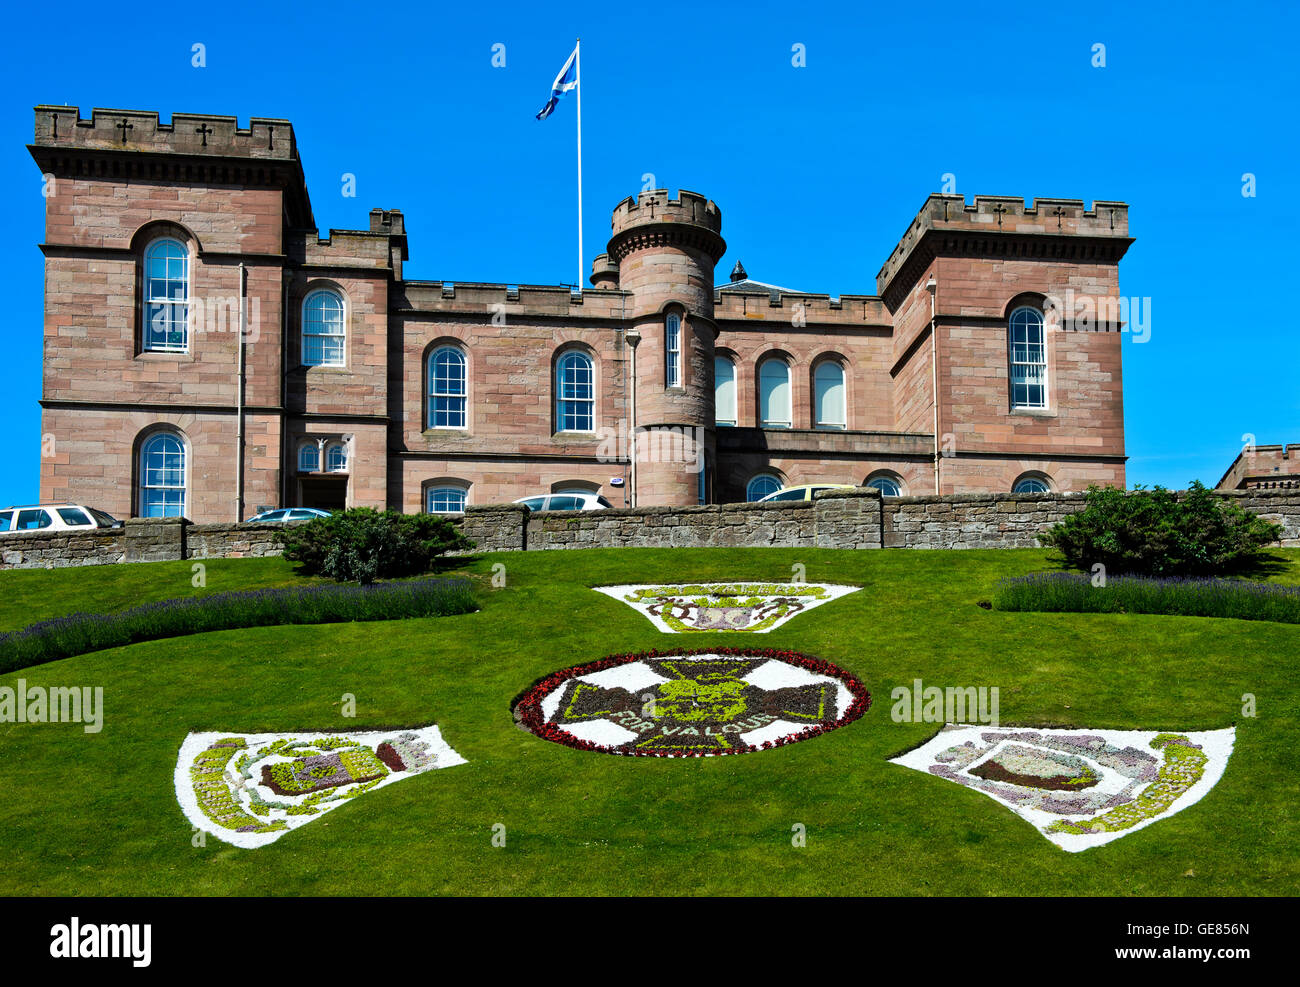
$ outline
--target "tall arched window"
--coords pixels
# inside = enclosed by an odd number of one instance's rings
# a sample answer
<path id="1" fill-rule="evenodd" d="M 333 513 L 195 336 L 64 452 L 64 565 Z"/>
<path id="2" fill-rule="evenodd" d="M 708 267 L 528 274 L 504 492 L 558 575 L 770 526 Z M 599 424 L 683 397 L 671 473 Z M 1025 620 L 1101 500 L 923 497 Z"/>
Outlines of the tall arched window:
<path id="1" fill-rule="evenodd" d="M 1021 307 L 1012 311 L 1009 322 L 1011 398 L 1012 408 L 1042 409 L 1047 407 L 1047 366 L 1044 324 L 1042 313 L 1031 307 Z"/>
<path id="2" fill-rule="evenodd" d="M 760 408 L 760 426 L 766 428 L 790 428 L 792 424 L 790 374 L 789 366 L 782 359 L 773 357 L 763 361 L 759 368 Z"/>
<path id="3" fill-rule="evenodd" d="M 465 354 L 453 345 L 437 348 L 430 356 L 428 372 L 429 385 L 428 428 L 467 429 L 467 368 Z"/>
<path id="4" fill-rule="evenodd" d="M 761 473 L 755 476 L 748 482 L 746 489 L 746 501 L 751 502 L 758 501 L 782 488 L 782 482 L 778 477 L 772 474 Z"/>
<path id="5" fill-rule="evenodd" d="M 325 460 L 325 469 L 329 472 L 343 472 L 347 471 L 348 466 L 346 445 L 340 442 L 336 442 L 328 445 L 326 449 Z"/>
<path id="6" fill-rule="evenodd" d="M 594 368 L 591 358 L 584 353 L 570 350 L 557 361 L 556 378 L 556 418 L 558 431 L 594 432 Z"/>
<path id="7" fill-rule="evenodd" d="M 845 390 L 845 376 L 843 368 L 836 361 L 827 359 L 819 363 L 814 374 L 815 394 L 815 427 L 821 429 L 847 429 Z"/>
<path id="8" fill-rule="evenodd" d="M 176 239 L 157 239 L 149 244 L 144 255 L 144 272 L 142 349 L 152 351 L 181 352 L 188 349 L 189 258 L 187 247 Z"/>
<path id="9" fill-rule="evenodd" d="M 320 449 L 318 443 L 312 440 L 307 440 L 300 445 L 298 451 L 298 472 L 316 472 L 320 470 Z"/>
<path id="10" fill-rule="evenodd" d="M 679 315 L 675 313 L 669 313 L 665 319 L 665 387 L 681 387 L 681 320 Z"/>
<path id="11" fill-rule="evenodd" d="M 441 484 L 426 488 L 426 512 L 436 514 L 452 514 L 463 513 L 467 504 L 468 493 L 466 488 L 458 485 Z"/>
<path id="12" fill-rule="evenodd" d="M 187 476 L 186 451 L 183 439 L 176 433 L 169 431 L 159 431 L 150 436 L 141 444 L 139 456 L 139 514 L 143 517 L 181 517 L 185 515 Z"/>
<path id="13" fill-rule="evenodd" d="M 715 421 L 718 426 L 737 426 L 737 405 L 735 371 L 735 365 L 727 356 L 716 356 L 714 362 L 715 396 Z"/>
<path id="14" fill-rule="evenodd" d="M 333 289 L 320 289 L 309 293 L 303 302 L 302 337 L 302 363 L 306 366 L 343 366 L 345 362 L 344 302 L 341 296 Z"/>

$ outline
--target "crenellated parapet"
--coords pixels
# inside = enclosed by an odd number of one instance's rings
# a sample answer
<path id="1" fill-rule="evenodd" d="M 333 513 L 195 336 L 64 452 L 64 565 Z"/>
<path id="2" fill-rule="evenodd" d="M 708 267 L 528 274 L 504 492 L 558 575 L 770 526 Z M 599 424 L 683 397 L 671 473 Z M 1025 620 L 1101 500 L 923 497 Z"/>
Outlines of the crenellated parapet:
<path id="1" fill-rule="evenodd" d="M 205 114 L 174 113 L 170 123 L 161 123 L 157 111 L 125 110 L 94 108 L 89 118 L 81 118 L 77 107 L 42 105 L 36 107 L 35 144 L 39 146 L 73 147 L 109 151 L 133 151 L 258 159 L 296 160 L 298 156 L 293 128 L 289 120 L 253 117 L 247 128 L 240 128 L 236 117 Z"/>
<path id="2" fill-rule="evenodd" d="M 1097 200 L 1089 210 L 1080 199 L 1037 198 L 1028 207 L 1020 197 L 976 196 L 970 205 L 958 194 L 931 194 L 877 275 L 877 290 L 889 305 L 897 304 L 901 281 L 903 291 L 938 252 L 1047 259 L 1092 259 L 1116 264 L 1132 241 L 1128 234 L 1128 204 Z"/>
<path id="3" fill-rule="evenodd" d="M 616 206 L 612 214 L 611 237 L 607 250 L 609 260 L 618 265 L 631 250 L 648 247 L 694 248 L 709 256 L 714 264 L 725 252 L 726 246 L 721 235 L 721 212 L 715 203 L 696 193 L 681 190 L 677 199 L 670 198 L 668 190 L 658 189 L 625 199 Z"/>
<path id="4" fill-rule="evenodd" d="M 851 325 L 881 327 L 892 327 L 892 319 L 882 300 L 878 296 L 846 295 L 835 297 L 823 294 L 753 291 L 742 292 L 717 289 L 715 293 L 714 318 L 719 322 L 731 320 L 769 322 L 792 325 L 800 323 L 811 325 Z"/>
<path id="5" fill-rule="evenodd" d="M 628 296 L 622 291 L 591 289 L 576 294 L 567 286 L 529 285 L 513 285 L 501 283 L 458 283 L 410 280 L 402 283 L 395 304 L 397 311 L 412 313 L 430 313 L 464 315 L 471 321 L 486 320 L 499 313 L 508 318 L 541 318 L 622 320 L 628 308 Z"/>
<path id="6" fill-rule="evenodd" d="M 93 108 L 89 118 L 81 118 L 78 107 L 41 105 L 35 107 L 35 136 L 29 150 L 43 172 L 60 177 L 120 178 L 132 181 L 231 185 L 284 188 L 287 196 L 286 209 L 292 226 L 315 226 L 291 122 L 276 118 L 251 118 L 248 127 L 241 128 L 234 116 L 175 113 L 169 123 L 162 123 L 156 111 Z"/>

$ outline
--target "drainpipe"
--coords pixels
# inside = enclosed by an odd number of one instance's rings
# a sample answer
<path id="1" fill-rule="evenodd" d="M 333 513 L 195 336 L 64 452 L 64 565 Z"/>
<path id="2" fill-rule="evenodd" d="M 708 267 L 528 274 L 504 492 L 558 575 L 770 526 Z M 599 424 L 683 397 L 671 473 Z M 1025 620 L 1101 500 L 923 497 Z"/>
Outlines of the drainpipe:
<path id="1" fill-rule="evenodd" d="M 629 445 L 630 473 L 630 500 L 632 508 L 637 506 L 637 462 L 635 442 L 636 438 L 636 349 L 642 337 L 635 325 L 625 332 L 625 341 L 631 348 L 631 377 L 630 400 Z"/>
<path id="2" fill-rule="evenodd" d="M 930 297 L 931 318 L 930 323 L 932 367 L 933 441 L 933 457 L 934 491 L 937 496 L 941 493 L 940 474 L 941 459 L 939 425 L 939 405 L 937 385 L 937 337 L 936 302 L 937 282 L 932 274 L 925 285 Z"/>
<path id="3" fill-rule="evenodd" d="M 245 265 L 242 261 L 239 266 L 240 295 L 239 304 L 238 357 L 237 384 L 237 406 L 236 505 L 235 523 L 243 521 L 244 507 L 244 470 L 245 448 L 244 415 L 245 367 L 246 309 L 246 291 L 247 273 Z"/>

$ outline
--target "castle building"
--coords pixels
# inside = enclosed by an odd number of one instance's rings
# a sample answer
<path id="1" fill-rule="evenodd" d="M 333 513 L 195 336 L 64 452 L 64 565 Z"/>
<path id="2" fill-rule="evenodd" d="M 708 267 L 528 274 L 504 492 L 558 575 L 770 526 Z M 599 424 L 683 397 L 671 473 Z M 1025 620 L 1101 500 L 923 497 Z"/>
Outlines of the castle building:
<path id="1" fill-rule="evenodd" d="M 1250 445 L 1239 454 L 1216 485 L 1217 490 L 1256 490 L 1300 488 L 1300 444 L 1293 443 L 1288 446 L 1282 444 L 1272 445 Z"/>
<path id="2" fill-rule="evenodd" d="M 929 196 L 881 267 L 873 294 L 814 295 L 750 279 L 738 262 L 725 282 L 714 271 L 727 251 L 720 208 L 695 192 L 646 191 L 615 206 L 607 249 L 593 261 L 590 288 L 443 282 L 407 278 L 408 238 L 402 211 L 373 209 L 365 229 L 317 232 L 292 125 L 287 120 L 178 114 L 166 125 L 152 112 L 38 106 L 31 152 L 44 177 L 46 203 L 42 499 L 92 504 L 118 516 L 186 516 L 195 521 L 227 521 L 275 506 L 361 506 L 445 512 L 552 492 L 600 492 L 618 507 L 753 500 L 782 486 L 819 482 L 878 485 L 886 495 L 1080 489 L 1125 483 L 1120 321 L 1113 316 L 1120 260 L 1131 242 L 1124 203 L 994 197 Z M 1085 323 L 1060 317 L 1066 297 L 1095 304 L 1098 316 Z"/>

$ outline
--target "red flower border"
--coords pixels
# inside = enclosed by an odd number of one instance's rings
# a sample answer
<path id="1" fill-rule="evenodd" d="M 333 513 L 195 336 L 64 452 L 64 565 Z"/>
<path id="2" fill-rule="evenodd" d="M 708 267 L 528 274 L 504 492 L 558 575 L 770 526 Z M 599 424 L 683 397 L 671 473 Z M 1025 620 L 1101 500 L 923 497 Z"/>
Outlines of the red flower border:
<path id="1" fill-rule="evenodd" d="M 712 757 L 768 750 L 815 737 L 846 725 L 864 715 L 871 705 L 871 694 L 857 677 L 829 662 L 796 652 L 779 649 L 748 649 L 721 647 L 705 647 L 690 649 L 657 650 L 608 656 L 551 673 L 526 690 L 515 703 L 513 711 L 519 726 L 544 739 L 577 750 L 636 757 Z M 578 738 L 544 720 L 541 703 L 544 698 L 570 678 L 642 660 L 700 654 L 773 659 L 838 679 L 850 690 L 855 699 L 838 719 L 830 723 L 818 724 L 761 744 L 719 749 L 715 752 L 624 749 L 602 745 Z"/>

